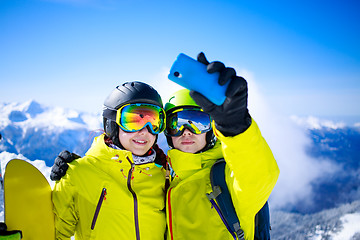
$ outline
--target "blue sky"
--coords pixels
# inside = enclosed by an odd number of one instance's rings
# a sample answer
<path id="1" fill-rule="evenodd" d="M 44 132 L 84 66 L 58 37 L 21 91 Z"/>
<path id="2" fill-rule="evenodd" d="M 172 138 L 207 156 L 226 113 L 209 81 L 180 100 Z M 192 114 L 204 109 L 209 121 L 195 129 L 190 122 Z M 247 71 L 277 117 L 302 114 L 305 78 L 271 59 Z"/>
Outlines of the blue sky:
<path id="1" fill-rule="evenodd" d="M 257 91 L 267 103 L 285 115 L 341 117 L 360 117 L 360 16 L 360 3 L 356 1 L 268 1 L 218 0 L 199 1 L 183 0 L 173 1 L 107 0 L 0 0 L 0 102 L 20 102 L 32 99 L 44 104 L 95 112 L 99 112 L 105 98 L 115 86 L 127 81 L 138 80 L 146 82 L 156 87 L 164 97 L 164 103 L 177 86 L 166 79 L 166 75 L 177 55 L 182 52 L 194 57 L 203 50 L 210 61 L 219 60 L 230 66 L 249 79 L 249 88 L 256 85 Z M 256 109 L 256 101 L 251 107 Z"/>

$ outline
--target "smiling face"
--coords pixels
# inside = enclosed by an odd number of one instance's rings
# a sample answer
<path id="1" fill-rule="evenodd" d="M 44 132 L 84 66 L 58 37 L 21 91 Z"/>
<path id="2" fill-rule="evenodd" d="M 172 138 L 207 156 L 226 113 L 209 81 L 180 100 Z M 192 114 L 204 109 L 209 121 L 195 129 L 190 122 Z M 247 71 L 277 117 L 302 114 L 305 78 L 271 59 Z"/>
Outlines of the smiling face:
<path id="1" fill-rule="evenodd" d="M 156 139 L 156 135 L 151 134 L 146 127 L 136 132 L 126 132 L 119 128 L 119 139 L 122 146 L 127 150 L 138 156 L 141 156 L 147 153 L 148 150 L 152 147 L 155 142 Z"/>
<path id="2" fill-rule="evenodd" d="M 190 131 L 187 129 L 185 129 L 182 135 L 178 137 L 172 137 L 173 147 L 184 152 L 193 153 L 195 153 L 199 151 L 205 147 L 206 143 L 206 133 L 199 134 L 195 134 Z"/>

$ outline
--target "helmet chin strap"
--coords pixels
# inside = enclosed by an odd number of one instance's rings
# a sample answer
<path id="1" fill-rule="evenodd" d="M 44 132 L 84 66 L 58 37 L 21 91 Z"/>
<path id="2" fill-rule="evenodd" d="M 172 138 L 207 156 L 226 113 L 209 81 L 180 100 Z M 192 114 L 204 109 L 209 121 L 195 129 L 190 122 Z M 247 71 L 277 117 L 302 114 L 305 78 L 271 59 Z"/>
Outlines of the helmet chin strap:
<path id="1" fill-rule="evenodd" d="M 206 143 L 205 147 L 198 152 L 196 153 L 200 153 L 208 150 L 212 148 L 213 147 L 214 147 L 216 141 L 216 137 L 213 131 L 212 130 L 206 133 Z"/>

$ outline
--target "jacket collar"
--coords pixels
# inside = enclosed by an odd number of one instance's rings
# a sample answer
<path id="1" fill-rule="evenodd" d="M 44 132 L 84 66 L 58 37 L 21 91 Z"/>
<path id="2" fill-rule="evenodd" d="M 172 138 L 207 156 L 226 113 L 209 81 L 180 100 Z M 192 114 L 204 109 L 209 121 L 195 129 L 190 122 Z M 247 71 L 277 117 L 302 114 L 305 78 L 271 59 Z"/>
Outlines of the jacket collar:
<path id="1" fill-rule="evenodd" d="M 212 166 L 215 161 L 223 157 L 220 141 L 217 141 L 214 147 L 204 152 L 195 154 L 191 153 L 187 153 L 176 149 L 172 149 L 168 151 L 168 160 L 170 165 L 174 171 L 180 178 L 184 178 L 208 166 Z"/>
<path id="2" fill-rule="evenodd" d="M 132 164 L 133 162 L 133 157 L 131 152 L 126 150 L 116 149 L 109 147 L 105 144 L 104 138 L 105 134 L 102 134 L 94 139 L 94 140 L 91 147 L 90 148 L 86 153 L 87 156 L 96 156 L 98 160 L 103 161 L 101 160 L 106 160 L 111 159 L 115 160 L 115 158 L 128 159 L 129 159 Z"/>

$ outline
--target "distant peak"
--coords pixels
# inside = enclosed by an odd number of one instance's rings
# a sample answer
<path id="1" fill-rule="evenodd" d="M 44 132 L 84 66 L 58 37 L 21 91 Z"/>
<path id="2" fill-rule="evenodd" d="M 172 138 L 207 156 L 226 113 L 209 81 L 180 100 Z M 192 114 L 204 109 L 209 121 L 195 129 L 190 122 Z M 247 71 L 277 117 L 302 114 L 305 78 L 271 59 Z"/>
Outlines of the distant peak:
<path id="1" fill-rule="evenodd" d="M 26 102 L 27 107 L 24 109 L 26 113 L 30 114 L 31 117 L 37 116 L 36 115 L 44 112 L 44 107 L 40 104 L 34 100 L 29 100 L 31 101 Z"/>
<path id="2" fill-rule="evenodd" d="M 22 122 L 27 120 L 28 119 L 24 113 L 20 111 L 15 110 L 13 111 L 9 114 L 9 120 L 11 120 L 13 122 Z"/>

